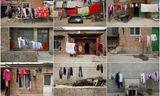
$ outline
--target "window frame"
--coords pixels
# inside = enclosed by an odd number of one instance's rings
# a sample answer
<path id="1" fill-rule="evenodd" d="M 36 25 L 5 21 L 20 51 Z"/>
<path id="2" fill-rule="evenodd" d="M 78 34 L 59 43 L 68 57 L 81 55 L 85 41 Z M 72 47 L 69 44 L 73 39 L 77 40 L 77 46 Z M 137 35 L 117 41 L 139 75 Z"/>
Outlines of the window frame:
<path id="1" fill-rule="evenodd" d="M 129 30 L 129 36 L 140 36 L 141 34 L 141 28 L 139 27 L 130 27 Z M 131 34 L 131 28 L 134 28 L 134 34 Z M 136 28 L 139 28 L 139 34 L 136 34 Z"/>

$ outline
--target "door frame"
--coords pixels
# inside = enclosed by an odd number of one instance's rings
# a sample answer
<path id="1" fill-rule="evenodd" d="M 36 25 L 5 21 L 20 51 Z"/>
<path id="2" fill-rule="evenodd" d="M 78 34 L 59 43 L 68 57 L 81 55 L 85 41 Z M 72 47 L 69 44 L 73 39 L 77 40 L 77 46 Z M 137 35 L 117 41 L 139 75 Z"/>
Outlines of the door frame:
<path id="1" fill-rule="evenodd" d="M 54 93 L 53 92 L 53 74 L 51 73 L 44 73 L 43 76 L 43 94 L 47 94 L 44 92 L 44 87 L 47 85 L 44 85 L 44 83 L 45 77 L 44 79 L 45 75 L 50 75 L 51 76 L 50 80 L 51 78 L 51 83 L 50 81 L 51 85 L 50 84 L 51 88 L 51 93 L 47 93 L 50 94 Z"/>
<path id="2" fill-rule="evenodd" d="M 49 28 L 38 28 L 37 31 L 37 42 L 38 40 L 38 35 L 41 34 L 47 34 L 48 36 L 48 49 L 40 49 L 37 51 L 49 51 L 50 44 L 49 46 L 50 42 L 50 39 Z M 39 30 L 47 30 L 47 33 L 43 32 L 39 32 Z M 43 46 L 43 45 L 42 44 L 42 46 Z"/>

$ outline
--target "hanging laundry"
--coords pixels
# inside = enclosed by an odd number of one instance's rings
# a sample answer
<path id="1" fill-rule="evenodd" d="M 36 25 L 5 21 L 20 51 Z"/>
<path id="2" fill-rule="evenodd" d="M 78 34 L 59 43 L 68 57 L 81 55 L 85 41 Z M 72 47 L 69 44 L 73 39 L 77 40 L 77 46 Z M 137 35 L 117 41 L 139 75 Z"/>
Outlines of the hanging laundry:
<path id="1" fill-rule="evenodd" d="M 66 43 L 66 52 L 70 54 L 75 54 L 76 53 L 75 50 L 75 43 Z"/>
<path id="2" fill-rule="evenodd" d="M 138 7 L 138 3 L 137 4 L 136 2 L 135 7 Z"/>
<path id="3" fill-rule="evenodd" d="M 63 70 L 63 74 L 66 75 L 66 68 L 64 66 Z"/>
<path id="4" fill-rule="evenodd" d="M 151 46 L 151 39 L 150 35 L 147 35 L 147 45 L 148 47 Z"/>
<path id="5" fill-rule="evenodd" d="M 35 18 L 35 14 L 36 16 L 34 8 L 31 8 L 31 17 L 34 18 Z"/>
<path id="6" fill-rule="evenodd" d="M 67 16 L 74 15 L 74 14 L 78 14 L 78 10 L 76 9 L 72 9 L 70 10 L 66 10 L 66 12 Z"/>
<path id="7" fill-rule="evenodd" d="M 63 1 L 56 1 L 56 6 L 54 7 L 58 8 L 62 8 L 63 6 Z"/>
<path id="8" fill-rule="evenodd" d="M 97 71 L 101 70 L 100 69 L 100 65 L 98 64 L 96 68 Z"/>
<path id="9" fill-rule="evenodd" d="M 141 73 L 140 76 L 141 79 L 140 80 L 142 84 L 145 84 L 146 82 L 145 74 L 143 73 Z"/>
<path id="10" fill-rule="evenodd" d="M 117 74 L 116 72 L 115 79 L 115 83 L 119 89 L 120 88 L 123 87 L 123 74 L 119 72 Z"/>
<path id="11" fill-rule="evenodd" d="M 37 10 L 37 17 L 40 18 L 48 18 L 49 16 L 49 11 L 47 7 L 38 7 Z"/>
<path id="12" fill-rule="evenodd" d="M 83 77 L 82 67 L 80 65 L 79 68 L 79 75 L 77 76 L 82 77 Z"/>
<path id="13" fill-rule="evenodd" d="M 101 73 L 103 73 L 103 64 L 101 64 L 100 67 Z"/>
<path id="14" fill-rule="evenodd" d="M 54 17 L 58 17 L 59 16 L 59 12 L 58 11 L 54 11 Z"/>
<path id="15" fill-rule="evenodd" d="M 85 7 L 81 8 L 78 8 L 78 14 L 85 15 L 89 15 L 89 7 Z"/>
<path id="16" fill-rule="evenodd" d="M 79 8 L 83 7 L 83 2 L 77 1 L 67 1 L 67 6 L 65 7 L 70 8 Z"/>
<path id="17" fill-rule="evenodd" d="M 39 49 L 43 49 L 42 43 L 40 42 L 30 41 L 30 45 L 31 44 L 33 49 L 38 50 Z"/>
<path id="18" fill-rule="evenodd" d="M 50 13 L 50 17 L 54 17 L 54 13 L 53 10 L 54 12 L 54 7 L 52 6 L 49 7 Z"/>
<path id="19" fill-rule="evenodd" d="M 119 89 L 119 73 L 120 72 L 116 73 L 115 79 L 115 83 L 118 87 Z"/>
<path id="20" fill-rule="evenodd" d="M 63 75 L 63 71 L 62 67 L 60 67 L 59 72 L 59 78 L 62 79 Z"/>
<path id="21" fill-rule="evenodd" d="M 19 76 L 20 78 L 24 78 L 24 72 L 25 72 L 24 68 L 20 68 L 20 72 Z"/>
<path id="22" fill-rule="evenodd" d="M 124 10 L 127 11 L 127 9 L 128 5 L 126 3 L 124 6 Z"/>
<path id="23" fill-rule="evenodd" d="M 69 67 L 68 70 L 67 75 L 67 79 L 70 79 L 71 76 L 73 76 L 73 71 L 72 67 Z"/>
<path id="24" fill-rule="evenodd" d="M 18 37 L 18 47 L 21 48 L 23 48 L 21 47 L 26 45 L 26 40 L 21 37 Z"/>
<path id="25" fill-rule="evenodd" d="M 156 34 L 151 34 L 151 41 L 156 41 L 157 39 L 157 38 Z"/>
<path id="26" fill-rule="evenodd" d="M 24 7 L 22 10 L 25 17 L 26 19 L 27 17 L 26 9 Z"/>
<path id="27" fill-rule="evenodd" d="M 19 74 L 19 69 L 17 69 L 16 74 L 16 82 L 18 82 Z"/>
<path id="28" fill-rule="evenodd" d="M 3 80 L 8 81 L 12 80 L 11 79 L 11 73 L 9 69 L 5 69 L 3 72 Z"/>
<path id="29" fill-rule="evenodd" d="M 25 74 L 29 74 L 29 69 L 27 67 L 25 70 Z"/>
<path id="30" fill-rule="evenodd" d="M 35 77 L 36 77 L 37 73 L 35 69 L 33 69 L 32 72 L 32 76 Z"/>
<path id="31" fill-rule="evenodd" d="M 94 5 L 90 5 L 89 8 L 89 13 L 92 14 L 98 13 L 101 12 L 102 5 L 100 4 L 92 4 Z"/>
<path id="32" fill-rule="evenodd" d="M 123 87 L 123 74 L 121 73 L 119 73 L 119 82 L 121 87 Z"/>
<path id="33" fill-rule="evenodd" d="M 139 38 L 139 42 L 143 44 L 147 41 L 147 36 L 144 36 L 140 35 Z"/>
<path id="34" fill-rule="evenodd" d="M 113 16 L 113 5 L 110 5 L 108 8 L 108 12 L 109 16 Z"/>

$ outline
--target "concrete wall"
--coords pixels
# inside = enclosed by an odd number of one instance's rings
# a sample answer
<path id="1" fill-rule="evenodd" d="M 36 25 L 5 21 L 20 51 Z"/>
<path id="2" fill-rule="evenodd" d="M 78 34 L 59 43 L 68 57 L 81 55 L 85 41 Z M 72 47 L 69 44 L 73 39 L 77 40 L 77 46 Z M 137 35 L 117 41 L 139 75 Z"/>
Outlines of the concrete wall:
<path id="1" fill-rule="evenodd" d="M 89 78 L 97 77 L 102 76 L 100 77 L 106 78 L 106 64 L 104 63 L 105 64 L 101 63 L 54 63 L 54 83 L 57 84 L 72 83 L 76 81 L 77 80 L 79 80 Z M 73 77 L 72 75 L 70 79 L 67 79 L 67 75 L 63 75 L 63 79 L 60 79 L 59 76 L 59 71 L 60 67 L 65 67 L 67 71 L 68 72 L 67 68 L 68 69 L 70 67 L 74 68 L 73 69 Z M 103 64 L 103 73 L 100 73 L 102 72 L 96 70 L 96 68 L 98 64 Z M 79 72 L 79 66 L 82 66 L 83 77 L 80 77 L 78 76 Z"/>
<path id="2" fill-rule="evenodd" d="M 95 88 L 97 87 L 93 88 L 82 88 L 84 87 L 78 88 L 56 88 L 55 86 L 54 91 L 54 96 L 106 96 L 107 92 L 106 93 L 106 88 Z"/>
<path id="3" fill-rule="evenodd" d="M 118 89 L 114 82 L 116 81 L 114 80 L 110 80 L 109 76 L 111 75 L 109 74 L 120 72 L 124 75 L 124 79 L 140 79 L 140 73 L 148 73 L 158 71 L 159 65 L 158 63 L 108 63 L 107 66 L 107 74 L 108 78 L 107 76 L 108 83 L 107 84 L 109 94 L 111 92 L 121 92 L 125 89 L 124 88 Z M 155 90 L 157 93 L 159 89 L 158 87 L 159 83 L 151 80 L 147 81 L 146 85 L 144 85 L 140 83 L 140 87 L 145 89 L 142 90 L 146 90 L 148 88 L 152 88 L 154 92 Z"/>
<path id="4" fill-rule="evenodd" d="M 15 68 L 17 67 L 13 68 L 12 67 L 12 71 L 11 84 L 10 91 L 12 95 L 27 94 L 43 94 L 43 84 L 44 74 L 46 73 L 53 74 L 53 68 L 51 67 L 44 67 L 43 65 L 42 70 L 42 72 L 37 72 L 36 79 L 35 81 L 33 77 L 31 79 L 31 87 L 30 89 L 20 88 L 19 87 L 18 83 L 16 83 L 16 72 L 17 68 L 22 68 L 20 67 Z M 33 67 L 27 66 L 29 67 L 22 67 L 25 68 L 29 68 L 30 70 L 40 68 L 38 67 Z"/>
<path id="5" fill-rule="evenodd" d="M 136 53 L 142 53 L 142 46 L 139 42 L 139 36 L 133 36 L 129 35 L 129 30 L 131 29 L 127 28 L 124 28 L 124 34 L 122 28 L 119 28 L 119 35 L 120 33 L 119 38 L 119 47 L 122 47 L 125 52 L 128 53 L 133 53 L 131 54 Z M 152 28 L 147 28 L 141 27 L 140 30 L 142 35 L 148 35 L 152 34 Z M 150 48 L 149 50 L 151 51 L 151 48 L 153 46 L 148 47 Z M 145 47 L 146 49 L 146 44 Z"/>

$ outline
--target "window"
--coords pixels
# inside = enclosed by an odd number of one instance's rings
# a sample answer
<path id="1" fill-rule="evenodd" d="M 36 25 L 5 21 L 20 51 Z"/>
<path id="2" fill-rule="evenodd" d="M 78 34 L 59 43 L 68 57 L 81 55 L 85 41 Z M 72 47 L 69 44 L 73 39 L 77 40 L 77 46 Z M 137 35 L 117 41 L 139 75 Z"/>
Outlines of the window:
<path id="1" fill-rule="evenodd" d="M 51 75 L 44 75 L 44 85 L 51 85 Z"/>
<path id="2" fill-rule="evenodd" d="M 29 50 L 33 50 L 30 46 L 30 44 L 26 43 L 26 42 L 33 41 L 34 41 L 34 30 L 30 28 L 17 28 L 19 29 L 15 28 L 11 28 L 10 31 L 10 38 L 11 36 L 10 42 L 10 46 L 11 50 L 17 51 L 24 50 L 22 51 L 26 50 L 25 51 Z M 20 37 L 24 39 L 25 41 L 26 45 L 25 43 L 25 45 L 21 43 L 23 42 L 20 42 L 20 44 L 18 38 L 20 38 Z M 21 44 L 21 48 L 20 46 Z"/>
<path id="3" fill-rule="evenodd" d="M 24 74 L 24 78 L 19 78 L 19 88 L 30 88 L 30 78 L 29 74 Z"/>
<path id="4" fill-rule="evenodd" d="M 54 37 L 54 49 L 58 49 L 61 50 L 61 47 L 63 38 L 61 37 Z"/>
<path id="5" fill-rule="evenodd" d="M 140 33 L 140 28 L 136 27 L 136 28 L 131 27 L 133 28 L 130 28 L 129 34 L 132 36 L 138 36 L 142 33 Z"/>

